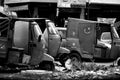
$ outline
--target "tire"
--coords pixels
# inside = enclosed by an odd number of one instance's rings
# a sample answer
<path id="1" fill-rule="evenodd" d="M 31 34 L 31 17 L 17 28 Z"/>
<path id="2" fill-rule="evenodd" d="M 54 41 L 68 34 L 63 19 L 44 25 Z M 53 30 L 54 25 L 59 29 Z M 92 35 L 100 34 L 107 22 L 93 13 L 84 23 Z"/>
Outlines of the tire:
<path id="1" fill-rule="evenodd" d="M 70 59 L 71 59 L 75 58 L 77 61 L 82 62 L 81 55 L 80 57 L 79 53 L 74 52 L 69 54 Z"/>
<path id="2" fill-rule="evenodd" d="M 53 62 L 51 61 L 44 61 L 39 64 L 39 69 L 43 70 L 54 71 L 55 70 L 55 66 Z"/>
<path id="3" fill-rule="evenodd" d="M 117 66 L 120 66 L 120 57 L 118 57 L 116 61 Z"/>
<path id="4" fill-rule="evenodd" d="M 69 55 L 64 53 L 64 54 L 60 56 L 59 61 L 62 65 L 64 68 L 65 66 L 65 62 L 69 57 Z"/>
<path id="5" fill-rule="evenodd" d="M 81 69 L 82 61 L 82 59 L 80 55 L 78 54 L 80 53 L 74 52 L 72 53 L 70 53 L 69 56 L 71 60 L 70 65 L 71 63 L 73 67 L 77 69 Z"/>

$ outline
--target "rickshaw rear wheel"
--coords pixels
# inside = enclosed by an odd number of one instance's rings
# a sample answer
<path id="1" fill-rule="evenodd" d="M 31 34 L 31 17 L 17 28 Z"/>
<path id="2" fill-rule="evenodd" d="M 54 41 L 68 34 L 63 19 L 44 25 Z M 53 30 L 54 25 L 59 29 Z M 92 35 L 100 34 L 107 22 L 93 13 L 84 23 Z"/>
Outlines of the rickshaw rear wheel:
<path id="1" fill-rule="evenodd" d="M 80 53 L 75 52 L 73 52 L 69 54 L 69 59 L 71 60 L 69 64 L 71 64 L 72 68 L 79 69 L 81 69 L 82 62 L 82 58 L 81 57 L 79 54 Z"/>
<path id="2" fill-rule="evenodd" d="M 117 66 L 120 66 L 120 57 L 118 57 L 116 61 Z"/>

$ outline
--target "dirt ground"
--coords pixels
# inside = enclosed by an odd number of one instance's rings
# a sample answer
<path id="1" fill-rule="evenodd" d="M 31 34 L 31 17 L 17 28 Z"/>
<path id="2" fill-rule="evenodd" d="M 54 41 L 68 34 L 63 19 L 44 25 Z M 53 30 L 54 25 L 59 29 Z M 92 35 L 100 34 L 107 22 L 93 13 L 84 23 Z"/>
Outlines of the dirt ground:
<path id="1" fill-rule="evenodd" d="M 93 64 L 87 64 L 89 63 L 85 64 L 82 65 L 80 70 L 68 70 L 63 67 L 58 65 L 56 66 L 55 67 L 55 71 L 38 70 L 37 69 L 21 70 L 19 72 L 19 68 L 18 70 L 11 70 L 11 71 L 9 70 L 5 72 L 1 72 L 0 75 L 0 79 L 9 80 L 53 80 L 53 79 L 57 80 L 55 79 L 60 80 L 66 79 L 77 80 L 102 80 L 100 79 L 105 80 L 119 80 L 120 78 L 120 66 L 104 65 L 98 65 L 91 63 Z"/>

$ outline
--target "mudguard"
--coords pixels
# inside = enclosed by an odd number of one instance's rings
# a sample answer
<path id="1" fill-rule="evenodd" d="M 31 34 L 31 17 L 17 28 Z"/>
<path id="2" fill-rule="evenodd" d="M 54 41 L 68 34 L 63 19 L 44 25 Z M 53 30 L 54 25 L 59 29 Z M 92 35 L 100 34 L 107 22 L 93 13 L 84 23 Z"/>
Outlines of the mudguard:
<path id="1" fill-rule="evenodd" d="M 43 53 L 43 56 L 42 61 L 52 61 L 53 63 L 54 59 L 54 58 L 48 54 L 47 53 Z"/>
<path id="2" fill-rule="evenodd" d="M 62 47 L 60 47 L 58 53 L 70 53 L 70 50 L 66 48 Z"/>
<path id="3" fill-rule="evenodd" d="M 61 56 L 67 56 L 70 52 L 70 50 L 64 47 L 60 47 L 57 54 L 56 58 L 55 58 L 57 61 L 60 60 Z"/>

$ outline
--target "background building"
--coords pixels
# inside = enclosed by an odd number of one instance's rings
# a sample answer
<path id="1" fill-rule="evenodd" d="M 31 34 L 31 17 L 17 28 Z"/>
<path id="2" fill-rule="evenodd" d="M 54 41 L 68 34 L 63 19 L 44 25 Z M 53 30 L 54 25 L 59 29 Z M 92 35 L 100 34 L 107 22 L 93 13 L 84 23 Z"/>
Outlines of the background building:
<path id="1" fill-rule="evenodd" d="M 86 4 L 86 0 L 58 0 L 57 7 L 57 12 L 58 20 L 58 24 L 59 26 L 63 26 L 66 19 L 67 21 L 68 17 L 71 17 L 85 19 L 85 14 Z"/>
<path id="2" fill-rule="evenodd" d="M 56 15 L 57 0 L 5 0 L 4 4 L 8 6 L 8 10 L 10 11 L 14 11 L 17 12 L 19 18 L 20 17 L 41 17 L 44 18 L 42 17 L 47 18 L 51 18 L 49 19 L 54 20 Z"/>
<path id="3" fill-rule="evenodd" d="M 8 6 L 8 10 L 17 12 L 19 18 L 20 17 L 41 17 L 48 18 L 54 21 L 57 25 L 58 26 L 64 26 L 64 22 L 70 17 L 85 19 L 94 20 L 96 21 L 98 17 L 105 18 L 116 18 L 116 21 L 119 21 L 120 19 L 120 0 L 5 0 L 4 4 Z"/>
<path id="4" fill-rule="evenodd" d="M 88 16 L 87 14 L 87 19 L 97 20 L 97 17 L 110 18 L 117 18 L 115 19 L 120 20 L 120 0 L 89 0 L 87 9 L 88 11 L 87 10 Z"/>

